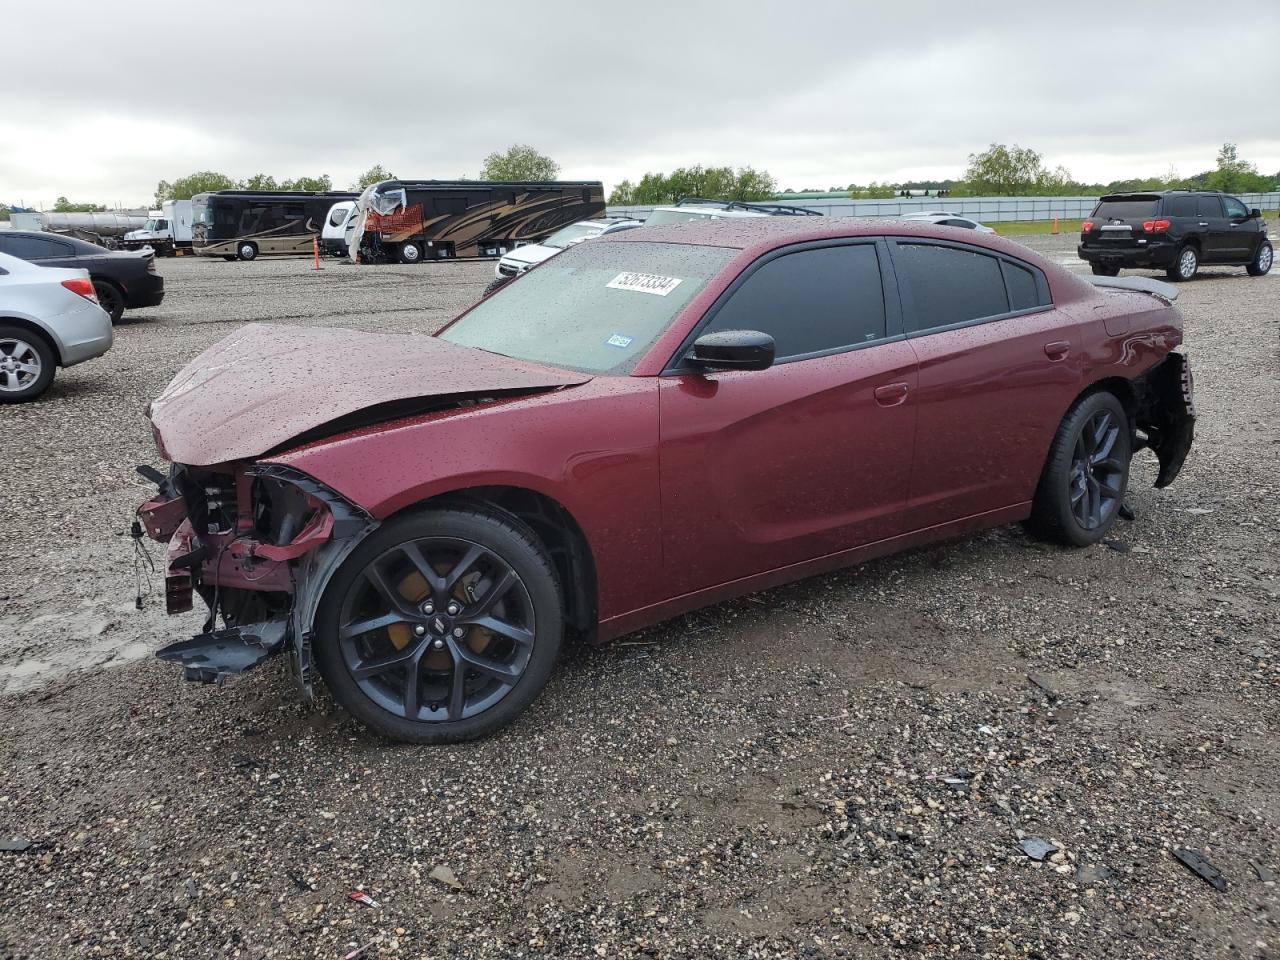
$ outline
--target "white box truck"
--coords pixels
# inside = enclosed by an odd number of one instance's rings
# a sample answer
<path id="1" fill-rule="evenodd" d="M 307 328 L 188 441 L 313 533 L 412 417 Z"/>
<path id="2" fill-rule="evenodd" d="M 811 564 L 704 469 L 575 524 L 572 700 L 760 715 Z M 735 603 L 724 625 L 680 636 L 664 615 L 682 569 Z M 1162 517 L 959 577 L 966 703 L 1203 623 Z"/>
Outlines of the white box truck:
<path id="1" fill-rule="evenodd" d="M 158 256 L 173 256 L 192 251 L 192 201 L 187 199 L 166 201 L 161 210 L 152 210 L 144 228 L 126 233 L 120 245 L 127 249 L 136 249 L 146 246 L 152 247 Z"/>

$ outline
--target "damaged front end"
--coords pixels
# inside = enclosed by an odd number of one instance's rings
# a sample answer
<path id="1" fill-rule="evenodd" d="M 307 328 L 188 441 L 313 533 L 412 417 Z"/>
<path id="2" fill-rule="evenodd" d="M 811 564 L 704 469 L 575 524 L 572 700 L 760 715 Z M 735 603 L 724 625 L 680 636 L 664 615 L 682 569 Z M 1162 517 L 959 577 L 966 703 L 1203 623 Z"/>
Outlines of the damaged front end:
<path id="1" fill-rule="evenodd" d="M 258 665 L 271 656 L 288 650 L 293 673 L 308 696 L 311 688 L 310 641 L 314 614 L 323 588 L 346 555 L 378 525 L 366 512 L 305 474 L 281 465 L 240 463 L 209 468 L 175 464 L 167 478 L 146 467 L 139 470 L 159 482 L 157 495 L 139 507 L 136 533 L 168 545 L 164 570 L 166 611 L 171 615 L 190 611 L 197 592 L 208 609 L 202 634 L 157 650 L 158 658 L 183 664 L 186 679 L 216 683 Z"/>
<path id="2" fill-rule="evenodd" d="M 1156 455 L 1160 466 L 1154 487 L 1165 488 L 1176 479 L 1193 444 L 1196 414 L 1193 399 L 1193 383 L 1188 359 L 1183 354 L 1170 352 L 1161 362 L 1133 382 L 1135 393 L 1134 425 L 1140 431 L 1135 449 L 1150 448 Z"/>

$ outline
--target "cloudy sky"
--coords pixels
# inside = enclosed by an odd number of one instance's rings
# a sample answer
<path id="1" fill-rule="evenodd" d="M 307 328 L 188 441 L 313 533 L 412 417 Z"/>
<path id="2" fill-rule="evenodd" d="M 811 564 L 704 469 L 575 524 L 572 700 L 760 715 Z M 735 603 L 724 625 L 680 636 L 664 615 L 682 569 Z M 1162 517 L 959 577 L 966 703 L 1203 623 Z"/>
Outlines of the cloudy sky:
<path id="1" fill-rule="evenodd" d="M 239 178 L 263 171 L 279 178 L 328 173 L 341 188 L 374 162 L 408 178 L 476 176 L 487 152 L 525 141 L 559 161 L 564 177 L 616 181 L 692 163 L 765 167 L 784 188 L 960 176 L 968 154 L 996 141 L 1031 146 L 1085 182 L 1211 168 L 1220 143 L 1230 140 L 1265 173 L 1280 170 L 1280 1 L 997 2 L 686 0 L 486 0 L 482 3 L 225 0 L 209 3 L 2 0 L 5 69 L 0 90 L 0 202 L 51 205 L 55 197 L 132 205 L 150 199 L 157 181 L 208 168 Z"/>

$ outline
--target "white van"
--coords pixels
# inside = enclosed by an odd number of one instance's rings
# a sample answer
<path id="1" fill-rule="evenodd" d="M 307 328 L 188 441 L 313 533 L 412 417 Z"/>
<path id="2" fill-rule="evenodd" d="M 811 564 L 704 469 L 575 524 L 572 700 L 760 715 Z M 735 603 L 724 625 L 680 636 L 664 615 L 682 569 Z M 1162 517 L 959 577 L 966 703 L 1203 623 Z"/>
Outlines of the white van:
<path id="1" fill-rule="evenodd" d="M 345 231 L 348 220 L 356 209 L 357 200 L 342 200 L 333 204 L 328 213 L 322 230 L 320 243 L 322 255 L 341 257 L 347 256 L 348 249 Z"/>

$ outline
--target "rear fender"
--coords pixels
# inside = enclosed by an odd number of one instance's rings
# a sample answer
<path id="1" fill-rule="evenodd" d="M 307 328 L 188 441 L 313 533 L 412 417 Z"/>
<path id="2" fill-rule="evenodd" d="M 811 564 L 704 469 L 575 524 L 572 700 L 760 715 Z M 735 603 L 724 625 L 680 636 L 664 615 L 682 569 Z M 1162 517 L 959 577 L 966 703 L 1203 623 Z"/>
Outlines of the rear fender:
<path id="1" fill-rule="evenodd" d="M 1193 401 L 1193 382 L 1188 360 L 1182 353 L 1169 353 L 1159 364 L 1133 381 L 1136 402 L 1135 407 L 1134 426 L 1146 435 L 1137 448 L 1148 447 L 1156 453 L 1160 468 L 1154 486 L 1159 489 L 1168 486 L 1179 474 L 1193 443 L 1196 414 Z"/>

